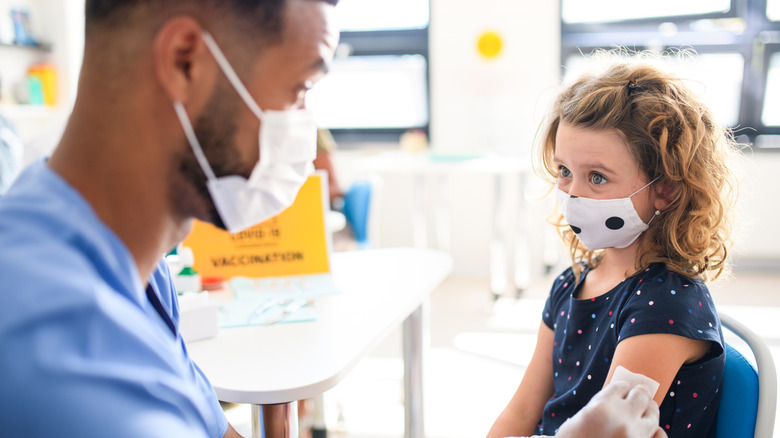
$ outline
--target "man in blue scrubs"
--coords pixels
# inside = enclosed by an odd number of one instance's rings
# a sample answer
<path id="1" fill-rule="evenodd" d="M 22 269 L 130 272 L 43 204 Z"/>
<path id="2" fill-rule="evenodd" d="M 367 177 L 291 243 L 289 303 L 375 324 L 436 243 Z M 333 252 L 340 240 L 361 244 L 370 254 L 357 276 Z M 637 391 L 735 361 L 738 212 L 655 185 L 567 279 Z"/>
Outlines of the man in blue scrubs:
<path id="1" fill-rule="evenodd" d="M 305 93 L 326 71 L 339 37 L 331 16 L 337 0 L 87 0 L 85 53 L 76 102 L 63 137 L 51 157 L 30 165 L 0 201 L 0 435 L 12 437 L 238 437 L 224 416 L 210 383 L 190 358 L 178 329 L 177 297 L 162 256 L 186 236 L 195 217 L 235 231 L 258 222 L 290 203 L 305 174 L 303 164 L 275 165 L 288 147 L 304 162 L 316 154 L 315 130 L 309 144 L 301 144 L 297 127 L 309 127 L 308 118 L 299 115 Z"/>

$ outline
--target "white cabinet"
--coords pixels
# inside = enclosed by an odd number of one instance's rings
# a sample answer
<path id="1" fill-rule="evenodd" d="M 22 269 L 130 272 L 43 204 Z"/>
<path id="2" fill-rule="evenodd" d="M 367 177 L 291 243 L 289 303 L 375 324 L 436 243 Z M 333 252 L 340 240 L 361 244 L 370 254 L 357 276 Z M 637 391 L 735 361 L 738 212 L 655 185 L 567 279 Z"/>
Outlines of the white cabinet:
<path id="1" fill-rule="evenodd" d="M 42 154 L 47 154 L 55 146 L 75 99 L 77 80 L 83 54 L 84 0 L 0 0 L 0 19 L 8 24 L 11 8 L 23 8 L 29 11 L 30 28 L 34 36 L 46 44 L 45 48 L 7 44 L 0 44 L 0 113 L 14 123 L 25 144 L 25 162 L 30 162 Z M 14 87 L 19 83 L 24 81 L 30 66 L 43 63 L 50 64 L 55 67 L 57 74 L 57 105 L 19 105 L 14 96 Z"/>

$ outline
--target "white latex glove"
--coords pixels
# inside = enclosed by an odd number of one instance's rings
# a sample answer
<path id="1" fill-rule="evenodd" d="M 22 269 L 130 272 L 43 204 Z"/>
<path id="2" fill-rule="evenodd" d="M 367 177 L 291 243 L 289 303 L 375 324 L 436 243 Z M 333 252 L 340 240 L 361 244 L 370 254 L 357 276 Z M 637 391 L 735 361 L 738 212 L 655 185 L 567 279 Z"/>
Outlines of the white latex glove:
<path id="1" fill-rule="evenodd" d="M 562 425 L 555 437 L 564 438 L 665 438 L 666 434 L 659 426 L 659 412 L 658 405 L 654 402 L 649 388 L 642 384 L 633 387 L 625 381 L 613 381 L 593 397 L 587 405 L 577 414 Z"/>

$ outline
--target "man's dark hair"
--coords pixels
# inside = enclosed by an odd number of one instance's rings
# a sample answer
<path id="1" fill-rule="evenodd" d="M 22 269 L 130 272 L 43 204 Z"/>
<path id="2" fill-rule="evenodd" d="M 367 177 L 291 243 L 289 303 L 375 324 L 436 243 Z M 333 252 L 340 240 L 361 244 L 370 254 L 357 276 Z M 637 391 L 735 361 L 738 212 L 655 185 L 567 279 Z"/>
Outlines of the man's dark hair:
<path id="1" fill-rule="evenodd" d="M 185 12 L 190 11 L 198 11 L 207 16 L 229 17 L 237 21 L 233 27 L 237 30 L 250 32 L 256 36 L 262 37 L 265 42 L 271 42 L 280 39 L 283 23 L 283 12 L 287 0 L 86 0 L 85 9 L 87 38 L 96 29 L 116 29 L 127 23 L 127 18 L 134 12 L 142 8 L 146 9 L 149 14 L 158 15 L 167 11 Z M 325 2 L 335 6 L 339 0 L 311 0 Z"/>

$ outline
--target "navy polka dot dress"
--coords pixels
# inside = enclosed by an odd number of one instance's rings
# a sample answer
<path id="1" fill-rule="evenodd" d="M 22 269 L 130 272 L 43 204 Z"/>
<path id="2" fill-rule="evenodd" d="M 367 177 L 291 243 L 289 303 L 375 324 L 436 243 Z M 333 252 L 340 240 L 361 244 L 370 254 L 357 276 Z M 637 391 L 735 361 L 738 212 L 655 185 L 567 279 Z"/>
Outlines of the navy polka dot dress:
<path id="1" fill-rule="evenodd" d="M 659 262 L 644 271 L 625 280 L 609 292 L 593 299 L 581 300 L 573 297 L 575 277 L 570 267 L 555 280 L 544 310 L 543 322 L 554 331 L 553 366 L 555 393 L 546 405 L 536 434 L 554 435 L 563 422 L 578 412 L 604 385 L 617 344 L 623 339 L 640 334 L 673 334 L 693 339 L 712 341 L 712 348 L 702 359 L 679 370 L 660 407 L 660 425 L 670 438 L 681 437 L 714 437 L 716 415 L 720 399 L 719 391 L 724 367 L 724 344 L 720 324 L 712 299 L 704 283 L 669 271 Z M 587 275 L 587 269 L 582 275 L 583 281 Z"/>

